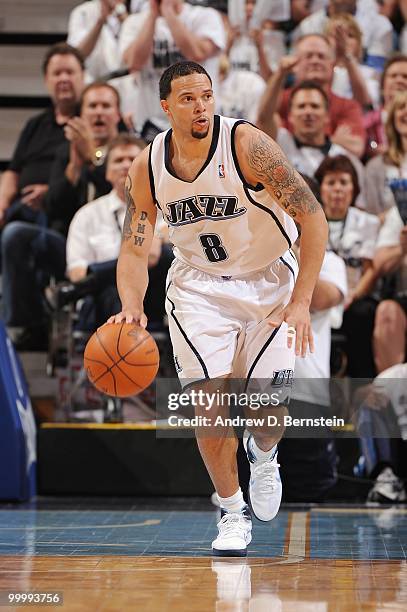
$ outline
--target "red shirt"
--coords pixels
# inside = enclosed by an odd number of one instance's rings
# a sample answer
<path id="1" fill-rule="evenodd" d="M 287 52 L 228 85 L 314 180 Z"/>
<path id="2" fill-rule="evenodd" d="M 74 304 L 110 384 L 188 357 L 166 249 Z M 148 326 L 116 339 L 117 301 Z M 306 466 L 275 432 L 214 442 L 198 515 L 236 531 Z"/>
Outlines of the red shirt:
<path id="1" fill-rule="evenodd" d="M 332 135 L 338 126 L 343 125 L 350 126 L 352 135 L 358 135 L 365 141 L 366 137 L 362 109 L 358 102 L 348 99 L 340 97 L 330 91 L 328 92 L 329 104 L 329 111 L 330 121 L 326 130 L 326 135 Z M 288 121 L 288 103 L 293 87 L 283 91 L 280 105 L 278 111 L 283 121 L 284 126 L 292 132 L 292 127 Z"/>

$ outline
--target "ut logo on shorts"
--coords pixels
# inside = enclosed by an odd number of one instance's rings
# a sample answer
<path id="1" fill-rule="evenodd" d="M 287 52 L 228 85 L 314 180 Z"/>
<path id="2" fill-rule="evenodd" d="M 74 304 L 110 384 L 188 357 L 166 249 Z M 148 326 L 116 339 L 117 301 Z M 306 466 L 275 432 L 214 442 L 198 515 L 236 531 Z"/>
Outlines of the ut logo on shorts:
<path id="1" fill-rule="evenodd" d="M 284 370 L 274 371 L 271 383 L 273 387 L 284 387 L 282 386 L 292 387 L 293 381 L 293 369 L 282 369 Z"/>

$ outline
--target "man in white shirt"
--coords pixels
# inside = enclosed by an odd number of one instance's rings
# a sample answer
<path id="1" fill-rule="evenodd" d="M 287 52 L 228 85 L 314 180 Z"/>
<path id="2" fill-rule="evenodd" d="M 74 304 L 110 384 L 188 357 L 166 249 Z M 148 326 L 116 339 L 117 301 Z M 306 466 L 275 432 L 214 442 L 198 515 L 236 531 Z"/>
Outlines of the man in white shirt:
<path id="1" fill-rule="evenodd" d="M 310 353 L 302 360 L 296 360 L 295 372 L 298 383 L 294 382 L 292 398 L 328 408 L 330 404 L 329 391 L 331 338 L 332 309 L 338 307 L 343 311 L 343 305 L 347 292 L 347 277 L 345 264 L 342 258 L 331 251 L 326 251 L 318 280 L 314 291 L 311 306 L 311 320 L 315 343 L 315 353 Z M 305 385 L 301 379 L 306 379 Z"/>
<path id="2" fill-rule="evenodd" d="M 405 474 L 407 451 L 407 385 L 406 381 L 407 371 L 407 363 L 400 363 L 383 371 L 373 380 L 371 385 L 360 388 L 357 402 L 358 410 L 355 416 L 355 420 L 360 439 L 365 474 L 375 483 L 367 495 L 367 501 L 377 504 L 406 502 L 407 496 L 402 478 Z"/>
<path id="3" fill-rule="evenodd" d="M 254 124 L 257 119 L 259 101 L 265 90 L 266 84 L 263 78 L 257 73 L 247 70 L 231 70 L 229 60 L 225 54 L 220 60 L 219 67 L 219 84 L 220 106 L 220 113 L 224 116 L 247 120 Z"/>
<path id="4" fill-rule="evenodd" d="M 127 15 L 127 10 L 123 0 L 89 0 L 80 4 L 73 9 L 69 17 L 67 40 L 69 44 L 79 49 L 84 56 L 87 76 L 89 81 L 105 78 L 109 74 L 118 70 L 122 67 L 118 43 L 119 35 L 122 24 Z"/>
<path id="5" fill-rule="evenodd" d="M 266 90 L 260 102 L 257 126 L 270 134 L 271 112 L 278 111 L 281 120 L 287 129 L 292 130 L 288 118 L 288 106 L 293 87 L 283 88 L 289 73 L 294 75 L 296 84 L 309 80 L 316 81 L 326 92 L 329 102 L 329 122 L 325 129 L 332 141 L 342 146 L 359 157 L 363 154 L 366 137 L 361 106 L 354 100 L 339 97 L 334 94 L 331 88 L 334 64 L 334 57 L 333 50 L 329 41 L 325 36 L 318 34 L 311 34 L 303 37 L 296 43 L 294 55 L 282 57 L 276 70 L 267 83 Z"/>
<path id="6" fill-rule="evenodd" d="M 288 9 L 285 15 L 280 0 L 238 0 L 229 0 L 228 7 L 228 35 L 227 52 L 230 62 L 232 71 L 246 71 L 258 73 L 266 81 L 270 76 L 275 63 L 287 52 L 284 32 L 275 28 L 278 22 L 289 19 L 289 4 L 289 0 L 283 0 Z M 268 27 L 271 21 L 273 28 Z"/>
<path id="7" fill-rule="evenodd" d="M 326 127 L 329 122 L 329 99 L 324 89 L 315 81 L 308 80 L 300 83 L 294 88 L 289 99 L 289 109 L 288 118 L 293 131 L 290 131 L 284 127 L 277 127 L 274 119 L 270 118 L 268 133 L 275 138 L 289 160 L 299 172 L 307 176 L 312 177 L 326 156 L 346 155 L 351 161 L 357 172 L 360 185 L 364 186 L 364 168 L 358 158 L 341 145 L 333 143 L 326 133 Z M 363 195 L 358 194 L 357 204 L 363 206 Z M 270 112 L 272 117 L 276 108 L 271 107 Z"/>
<path id="8" fill-rule="evenodd" d="M 124 187 L 127 174 L 133 160 L 144 147 L 144 143 L 133 136 L 121 134 L 111 142 L 107 155 L 106 177 L 113 187 L 111 192 L 81 207 L 74 216 L 69 228 L 66 247 L 67 275 L 73 285 L 62 287 L 65 299 L 70 295 L 76 298 L 91 292 L 94 298 L 95 316 L 95 326 L 103 323 L 110 312 L 120 304 L 115 281 L 116 262 L 120 248 L 123 224 L 126 212 L 125 191 Z M 161 239 L 157 234 L 153 241 L 149 257 L 150 268 L 156 266 L 161 256 Z M 89 268 L 93 273 L 89 279 Z"/>
<path id="9" fill-rule="evenodd" d="M 333 309 L 343 310 L 343 304 L 347 291 L 347 281 L 345 264 L 341 257 L 329 250 L 325 255 L 317 283 L 313 295 L 311 305 L 311 322 L 315 343 L 315 350 L 303 359 L 296 359 L 295 376 L 289 410 L 290 415 L 294 418 L 331 418 L 332 414 L 329 386 L 330 374 L 331 326 Z M 280 461 L 284 468 L 283 475 L 285 487 L 285 495 L 287 499 L 317 500 L 336 482 L 336 452 L 333 437 L 327 428 L 322 427 L 318 429 L 287 427 L 286 436 L 280 443 L 284 460 Z M 336 413 L 337 418 L 343 416 Z"/>
<path id="10" fill-rule="evenodd" d="M 226 36 L 222 20 L 218 12 L 210 8 L 190 5 L 182 0 L 151 0 L 150 5 L 139 13 L 128 17 L 122 27 L 119 44 L 124 62 L 131 72 L 140 71 L 135 111 L 133 121 L 138 131 L 143 134 L 143 127 L 148 121 L 161 130 L 167 129 L 169 125 L 159 103 L 158 88 L 159 79 L 166 68 L 177 61 L 188 59 L 201 63 L 210 75 L 216 92 L 218 75 L 218 54 L 226 47 Z"/>
<path id="11" fill-rule="evenodd" d="M 133 137 L 123 134 L 113 139 L 107 155 L 106 177 L 113 187 L 109 193 L 81 207 L 74 216 L 69 227 L 67 242 L 67 276 L 73 283 L 85 277 L 90 264 L 102 262 L 117 258 L 121 241 L 121 230 L 124 219 L 126 207 L 124 185 L 128 170 L 133 160 L 143 149 L 142 143 Z"/>

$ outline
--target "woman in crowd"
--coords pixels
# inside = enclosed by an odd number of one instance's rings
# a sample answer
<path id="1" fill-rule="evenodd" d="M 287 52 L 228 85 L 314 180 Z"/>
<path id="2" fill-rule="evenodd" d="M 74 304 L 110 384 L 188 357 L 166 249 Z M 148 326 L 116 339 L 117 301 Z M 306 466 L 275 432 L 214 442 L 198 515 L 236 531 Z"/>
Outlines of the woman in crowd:
<path id="1" fill-rule="evenodd" d="M 389 109 L 385 128 L 388 145 L 386 153 L 378 156 L 369 161 L 366 167 L 366 197 L 367 211 L 380 215 L 396 204 L 404 224 L 407 222 L 407 91 L 397 93 Z"/>
<path id="2" fill-rule="evenodd" d="M 357 100 L 364 109 L 369 109 L 380 104 L 380 89 L 378 72 L 374 68 L 367 66 L 362 63 L 363 54 L 362 33 L 358 24 L 352 15 L 345 13 L 339 13 L 328 20 L 325 32 L 335 50 L 336 56 L 332 86 L 332 91 L 338 96 Z"/>
<path id="3" fill-rule="evenodd" d="M 354 206 L 355 200 L 360 190 L 356 171 L 350 160 L 345 156 L 326 157 L 314 175 L 320 184 L 321 198 L 329 226 L 328 249 L 342 257 L 346 265 L 348 285 L 348 294 L 345 301 L 345 308 L 341 330 L 346 338 L 346 351 L 348 359 L 347 374 L 353 377 L 369 377 L 375 375 L 375 371 L 371 346 L 376 301 L 370 295 L 375 283 L 376 276 L 372 263 L 380 223 L 377 217 L 359 209 Z"/>
<path id="4" fill-rule="evenodd" d="M 376 367 L 379 373 L 388 368 L 404 362 L 406 358 L 407 314 L 407 92 L 398 92 L 391 105 L 386 125 L 386 132 L 388 140 L 388 150 L 385 154 L 369 162 L 367 170 L 371 201 L 382 210 L 389 208 L 383 215 L 384 221 L 378 239 L 374 263 L 377 274 L 384 278 L 383 300 L 377 308 L 374 333 L 374 351 Z"/>

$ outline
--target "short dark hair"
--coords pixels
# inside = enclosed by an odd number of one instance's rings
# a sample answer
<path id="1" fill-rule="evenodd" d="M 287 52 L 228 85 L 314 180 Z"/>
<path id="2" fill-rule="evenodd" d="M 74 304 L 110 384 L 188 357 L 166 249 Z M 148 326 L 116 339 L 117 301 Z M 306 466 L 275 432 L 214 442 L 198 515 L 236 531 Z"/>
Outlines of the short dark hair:
<path id="1" fill-rule="evenodd" d="M 84 70 L 85 66 L 85 61 L 83 56 L 81 52 L 76 48 L 64 42 L 53 44 L 49 49 L 48 49 L 44 57 L 42 67 L 42 71 L 45 76 L 48 68 L 49 63 L 53 56 L 58 55 L 73 55 L 78 61 L 82 70 Z"/>
<path id="2" fill-rule="evenodd" d="M 120 113 L 121 107 L 121 100 L 120 95 L 118 91 L 114 86 L 109 83 L 105 81 L 94 81 L 86 86 L 83 90 L 81 94 L 79 105 L 80 109 L 82 109 L 84 98 L 88 92 L 94 89 L 106 88 L 112 91 L 115 96 L 117 101 L 117 106 Z"/>
<path id="3" fill-rule="evenodd" d="M 108 145 L 106 157 L 107 162 L 110 154 L 115 148 L 136 145 L 142 150 L 147 146 L 144 140 L 131 134 L 123 132 L 120 133 L 111 140 Z"/>
<path id="4" fill-rule="evenodd" d="M 307 90 L 317 90 L 321 95 L 323 97 L 326 109 L 330 108 L 329 107 L 329 100 L 328 96 L 326 92 L 319 83 L 313 80 L 305 80 L 296 85 L 292 90 L 289 97 L 288 106 L 288 110 L 292 109 L 291 108 L 294 96 L 296 95 L 298 91 Z"/>
<path id="5" fill-rule="evenodd" d="M 350 175 L 353 183 L 353 196 L 351 204 L 352 206 L 360 192 L 360 189 L 358 177 L 355 167 L 347 156 L 343 155 L 331 156 L 333 157 L 328 156 L 324 159 L 316 171 L 314 175 L 320 186 L 325 176 L 327 173 L 342 172 Z"/>
<path id="6" fill-rule="evenodd" d="M 166 69 L 160 78 L 159 87 L 160 99 L 162 100 L 166 99 L 171 92 L 171 82 L 175 79 L 193 74 L 205 74 L 208 78 L 212 86 L 212 79 L 204 67 L 197 63 L 192 61 L 182 61 L 173 64 Z"/>
<path id="7" fill-rule="evenodd" d="M 384 90 L 383 89 L 385 78 L 388 70 L 392 64 L 402 62 L 407 63 L 407 55 L 404 54 L 399 52 L 396 52 L 391 55 L 387 60 L 384 66 L 383 71 L 381 75 L 380 82 L 380 91 Z"/>

